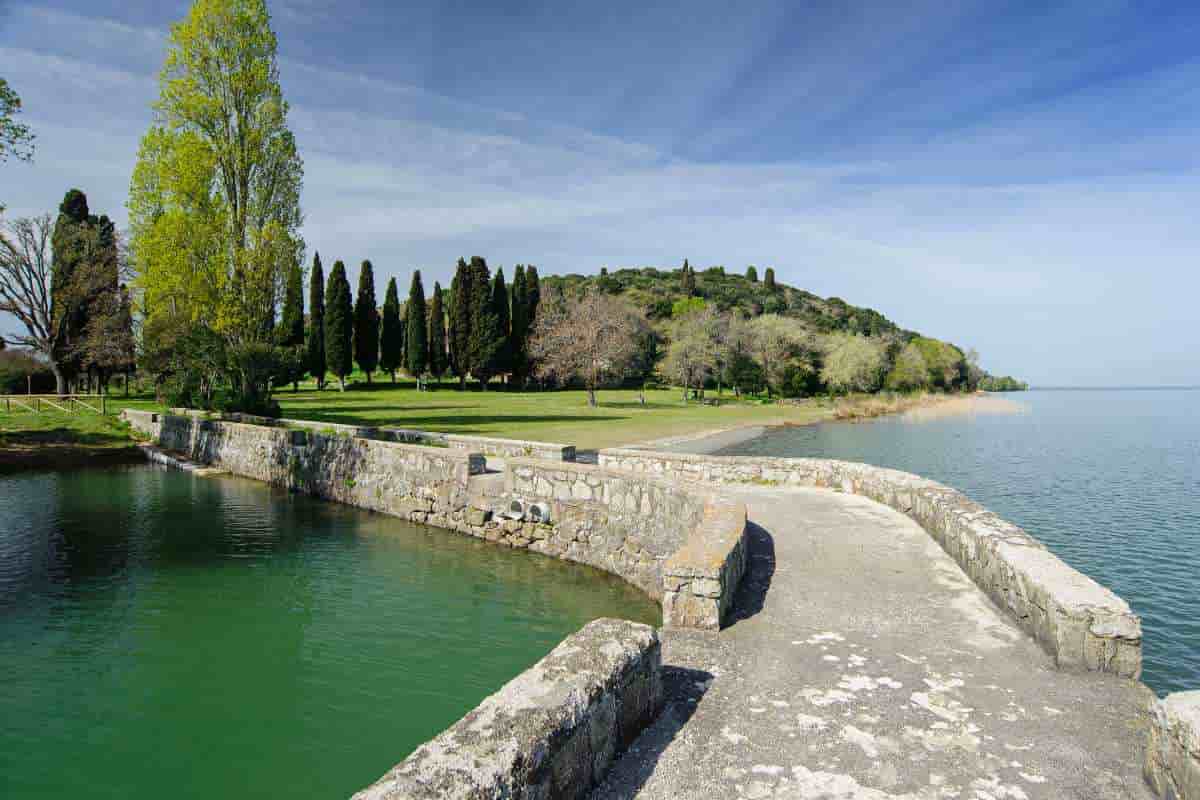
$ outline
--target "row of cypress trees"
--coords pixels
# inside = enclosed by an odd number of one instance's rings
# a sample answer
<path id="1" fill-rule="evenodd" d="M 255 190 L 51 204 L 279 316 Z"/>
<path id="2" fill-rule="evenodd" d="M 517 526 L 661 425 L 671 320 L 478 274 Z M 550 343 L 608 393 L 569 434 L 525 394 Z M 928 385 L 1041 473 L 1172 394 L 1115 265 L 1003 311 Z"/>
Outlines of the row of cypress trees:
<path id="1" fill-rule="evenodd" d="M 517 264 L 511 292 L 500 268 L 492 277 L 484 258 L 459 259 L 448 299 L 435 281 L 431 299 L 427 300 L 420 271 L 414 272 L 406 306 L 402 311 L 395 278 L 389 279 L 381 312 L 377 306 L 372 262 L 364 261 L 360 269 L 357 293 L 353 301 L 344 262 L 336 261 L 326 282 L 320 256 L 315 254 L 310 276 L 308 330 L 304 330 L 304 302 L 299 265 L 289 274 L 279 330 L 280 344 L 303 349 L 305 368 L 323 389 L 329 372 L 339 379 L 342 390 L 355 362 L 370 382 L 377 369 L 390 373 L 394 383 L 396 371 L 402 369 L 418 379 L 428 374 L 439 380 L 448 370 L 458 378 L 462 389 L 468 376 L 475 378 L 485 390 L 489 381 L 499 375 L 511 375 L 519 385 L 529 378 L 528 340 L 541 297 L 537 268 Z"/>

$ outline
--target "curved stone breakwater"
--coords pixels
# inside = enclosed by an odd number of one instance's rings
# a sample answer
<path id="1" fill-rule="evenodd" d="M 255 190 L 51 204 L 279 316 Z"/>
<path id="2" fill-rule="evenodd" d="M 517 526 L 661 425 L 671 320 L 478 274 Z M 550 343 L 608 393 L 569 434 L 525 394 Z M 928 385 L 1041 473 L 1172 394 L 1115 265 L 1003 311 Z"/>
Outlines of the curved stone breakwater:
<path id="1" fill-rule="evenodd" d="M 485 456 L 419 432 L 404 432 L 415 445 L 386 429 L 342 431 L 244 424 L 193 417 L 127 412 L 127 419 L 166 448 L 202 463 L 297 490 L 605 569 L 632 582 L 663 603 L 666 632 L 688 628 L 717 630 L 732 611 L 735 591 L 749 566 L 746 506 L 735 487 L 816 487 L 865 496 L 916 521 L 984 592 L 1045 650 L 1063 672 L 1106 672 L 1115 680 L 1137 679 L 1141 664 L 1141 623 L 1120 598 L 1059 560 L 1028 534 L 948 487 L 903 472 L 823 459 L 747 459 L 616 449 L 601 451 L 598 466 L 571 463 L 575 453 L 560 445 L 547 446 L 550 459 L 526 458 L 531 443 L 497 439 L 489 446 L 505 457 L 504 475 L 487 473 Z M 633 663 L 658 676 L 659 643 L 628 623 L 609 622 L 569 638 L 548 658 L 558 660 L 532 668 L 362 793 L 361 797 L 581 797 L 602 780 L 616 753 L 632 741 L 629 727 L 611 720 L 622 709 L 658 708 L 644 688 L 661 678 L 627 680 Z M 1173 695 L 1149 708 L 1144 763 L 1146 781 L 1161 797 L 1200 800 L 1200 691 Z M 758 628 L 739 626 L 711 641 L 671 638 L 701 652 L 722 652 L 722 643 L 748 647 Z M 564 682 L 570 671 L 553 667 L 583 653 L 603 654 L 590 675 Z M 797 765 L 792 772 L 813 787 L 844 779 Z M 643 767 L 620 768 L 599 793 L 604 796 Z M 873 753 L 860 728 L 846 727 L 841 737 Z M 514 500 L 520 509 L 539 505 L 542 517 L 512 512 Z M 839 689 L 809 699 L 816 703 L 847 694 Z M 658 796 L 655 790 L 635 790 L 617 796 Z M 1113 687 L 1123 709 L 1132 693 Z M 1080 747 L 1066 732 L 1058 748 Z M 741 736 L 719 729 L 731 743 Z M 758 701 L 749 695 L 733 709 Z M 1139 736 L 1131 727 L 1116 736 Z M 877 793 L 879 799 L 911 796 Z"/>

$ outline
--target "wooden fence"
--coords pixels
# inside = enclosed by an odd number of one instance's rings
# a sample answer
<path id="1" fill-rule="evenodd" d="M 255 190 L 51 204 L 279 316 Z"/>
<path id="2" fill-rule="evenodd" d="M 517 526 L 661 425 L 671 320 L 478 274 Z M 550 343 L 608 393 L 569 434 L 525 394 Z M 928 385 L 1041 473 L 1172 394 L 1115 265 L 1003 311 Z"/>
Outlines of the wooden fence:
<path id="1" fill-rule="evenodd" d="M 60 395 L 54 394 L 38 395 L 27 394 L 23 395 L 0 395 L 0 409 L 7 413 L 38 413 L 58 411 L 64 413 L 80 413 L 91 412 L 103 415 L 107 413 L 107 397 L 103 395 L 82 395 L 76 394 Z"/>

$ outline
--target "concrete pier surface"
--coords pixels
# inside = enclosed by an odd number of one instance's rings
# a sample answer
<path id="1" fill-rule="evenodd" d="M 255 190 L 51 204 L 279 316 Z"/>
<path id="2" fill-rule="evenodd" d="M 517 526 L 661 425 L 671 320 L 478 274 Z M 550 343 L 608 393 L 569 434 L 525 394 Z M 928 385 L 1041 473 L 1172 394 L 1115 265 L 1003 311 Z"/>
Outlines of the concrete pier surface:
<path id="1" fill-rule="evenodd" d="M 1032 639 L 1015 626 L 912 519 L 868 499 L 821 489 L 746 487 L 732 492 L 749 505 L 750 566 L 736 599 L 733 621 L 718 634 L 666 630 L 662 633 L 667 709 L 614 766 L 595 798 L 800 798 L 807 800 L 993 800 L 1153 798 L 1141 775 L 1150 691 L 1136 681 L 1102 673 L 1063 673 Z"/>

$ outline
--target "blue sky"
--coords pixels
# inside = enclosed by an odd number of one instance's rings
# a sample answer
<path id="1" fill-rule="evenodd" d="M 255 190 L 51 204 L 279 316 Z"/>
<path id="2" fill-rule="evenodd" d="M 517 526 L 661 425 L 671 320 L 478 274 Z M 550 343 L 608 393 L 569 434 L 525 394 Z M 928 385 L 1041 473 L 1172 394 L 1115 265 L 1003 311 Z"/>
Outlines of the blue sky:
<path id="1" fill-rule="evenodd" d="M 1199 271 L 1200 233 L 1200 5 L 1096 0 L 1063 4 L 976 2 L 692 2 L 670 6 L 620 2 L 404 3 L 375 0 L 275 0 L 270 3 L 280 43 L 282 79 L 306 169 L 304 236 L 325 262 L 373 260 L 378 275 L 446 280 L 458 256 L 485 255 L 493 266 L 535 262 L 544 274 L 643 265 L 774 265 L 782 281 L 878 309 L 901 324 L 981 351 L 985 367 L 1043 384 L 1200 384 Z M 159 0 L 0 0 L 0 72 L 21 95 L 39 140 L 35 164 L 0 167 L 0 193 L 13 216 L 52 210 L 70 186 L 87 191 L 93 208 L 125 221 L 124 202 L 138 141 L 148 124 L 169 23 L 185 15 L 188 3 Z"/>

